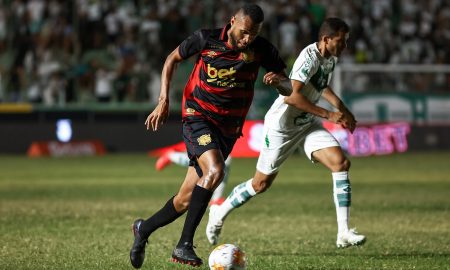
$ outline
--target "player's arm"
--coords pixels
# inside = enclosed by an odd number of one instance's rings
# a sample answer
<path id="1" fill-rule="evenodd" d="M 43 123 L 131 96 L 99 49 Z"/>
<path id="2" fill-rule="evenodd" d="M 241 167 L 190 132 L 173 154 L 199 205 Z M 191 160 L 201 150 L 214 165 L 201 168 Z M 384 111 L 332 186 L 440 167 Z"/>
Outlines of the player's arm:
<path id="1" fill-rule="evenodd" d="M 291 85 L 290 80 L 287 76 L 284 71 L 277 73 L 273 72 L 269 72 L 265 74 L 263 78 L 263 82 L 268 85 L 270 85 L 276 88 L 279 94 L 283 95 L 284 96 L 288 96 L 292 93 L 292 89 Z"/>
<path id="2" fill-rule="evenodd" d="M 302 93 L 302 89 L 303 89 L 305 85 L 303 82 L 296 80 L 291 80 L 292 88 L 292 93 L 284 99 L 286 104 L 293 106 L 302 111 L 307 112 L 320 117 L 328 120 L 335 123 L 339 123 L 342 119 L 342 112 L 335 112 L 329 111 L 321 107 L 316 105 L 308 100 Z"/>
<path id="3" fill-rule="evenodd" d="M 336 95 L 329 85 L 322 93 L 322 97 L 326 100 L 343 114 L 342 117 L 341 123 L 344 127 L 348 129 L 353 133 L 354 129 L 356 128 L 356 124 L 357 122 L 355 119 L 354 115 L 348 109 L 340 98 Z"/>
<path id="4" fill-rule="evenodd" d="M 291 91 L 292 91 L 289 78 L 285 72 L 286 65 L 279 55 L 278 49 L 267 41 L 262 40 L 261 45 L 264 51 L 262 54 L 262 67 L 264 67 L 267 72 L 263 78 L 263 83 L 270 85 L 276 88 L 279 94 L 286 96 L 290 95 Z"/>
<path id="5" fill-rule="evenodd" d="M 152 131 L 157 131 L 161 125 L 165 122 L 169 114 L 169 94 L 170 84 L 174 73 L 179 62 L 183 60 L 179 52 L 179 46 L 166 58 L 163 68 L 161 78 L 161 83 L 160 94 L 158 99 L 158 103 L 155 109 L 150 113 L 145 122 L 148 131 L 151 125 Z"/>

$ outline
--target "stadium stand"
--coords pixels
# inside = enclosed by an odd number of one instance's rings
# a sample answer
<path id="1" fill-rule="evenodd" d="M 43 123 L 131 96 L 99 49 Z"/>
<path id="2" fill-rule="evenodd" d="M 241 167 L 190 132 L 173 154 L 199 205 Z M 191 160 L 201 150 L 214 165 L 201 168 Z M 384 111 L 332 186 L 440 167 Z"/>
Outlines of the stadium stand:
<path id="1" fill-rule="evenodd" d="M 243 1 L 225 0 L 217 1 L 171 0 L 167 1 L 137 0 L 132 1 L 82 0 L 69 1 L 57 0 L 5 0 L 0 5 L 0 101 L 5 103 L 26 102 L 36 104 L 64 106 L 69 103 L 85 104 L 98 103 L 154 102 L 159 91 L 159 76 L 165 56 L 190 33 L 199 28 L 225 25 L 234 11 L 229 8 L 239 6 Z M 346 63 L 450 64 L 450 3 L 444 0 L 380 0 L 376 1 L 328 0 L 265 0 L 256 2 L 262 6 L 267 16 L 262 35 L 276 43 L 289 66 L 300 50 L 315 39 L 319 25 L 325 17 L 338 16 L 346 20 L 352 27 L 349 48 L 341 60 Z M 184 79 L 180 78 L 174 88 L 183 88 Z M 190 68 L 181 66 L 180 76 L 188 76 L 184 71 Z"/>

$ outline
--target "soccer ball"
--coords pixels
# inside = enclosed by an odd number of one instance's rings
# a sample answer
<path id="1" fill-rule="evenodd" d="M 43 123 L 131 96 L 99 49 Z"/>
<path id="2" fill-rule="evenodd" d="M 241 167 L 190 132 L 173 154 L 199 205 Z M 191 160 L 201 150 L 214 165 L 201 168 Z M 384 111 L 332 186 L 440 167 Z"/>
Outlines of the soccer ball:
<path id="1" fill-rule="evenodd" d="M 235 245 L 231 244 L 223 244 L 216 247 L 211 253 L 209 257 L 209 266 L 211 270 L 246 270 L 246 263 L 245 254 L 240 248 Z"/>

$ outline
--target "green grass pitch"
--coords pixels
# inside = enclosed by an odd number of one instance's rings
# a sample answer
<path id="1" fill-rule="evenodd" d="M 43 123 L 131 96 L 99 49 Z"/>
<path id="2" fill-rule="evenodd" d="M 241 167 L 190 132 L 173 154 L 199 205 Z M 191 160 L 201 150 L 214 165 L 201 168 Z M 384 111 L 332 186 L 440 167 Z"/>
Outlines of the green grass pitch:
<path id="1" fill-rule="evenodd" d="M 369 238 L 364 246 L 339 250 L 335 248 L 336 226 L 330 173 L 319 164 L 312 164 L 302 155 L 292 157 L 284 166 L 271 189 L 228 216 L 220 242 L 238 244 L 247 254 L 249 269 L 450 269 L 450 152 L 397 154 L 390 156 L 352 158 L 351 178 L 353 191 L 350 223 Z M 154 159 L 138 154 L 82 158 L 50 158 L 32 159 L 16 156 L 0 156 L 0 269 L 132 269 L 128 255 L 132 240 L 130 225 L 138 217 L 146 218 L 160 208 L 177 190 L 186 168 L 171 166 L 161 173 L 154 170 Z M 156 232 L 150 238 L 143 269 L 192 269 L 169 262 L 170 255 L 182 229 L 184 217 Z M 237 184 L 250 178 L 254 172 L 256 159 L 234 159 L 232 165 L 230 182 L 226 189 L 227 193 Z M 207 219 L 205 215 L 198 229 L 195 241 L 197 254 L 206 261 L 211 250 L 204 233 Z M 209 269 L 204 265 L 198 269 Z"/>

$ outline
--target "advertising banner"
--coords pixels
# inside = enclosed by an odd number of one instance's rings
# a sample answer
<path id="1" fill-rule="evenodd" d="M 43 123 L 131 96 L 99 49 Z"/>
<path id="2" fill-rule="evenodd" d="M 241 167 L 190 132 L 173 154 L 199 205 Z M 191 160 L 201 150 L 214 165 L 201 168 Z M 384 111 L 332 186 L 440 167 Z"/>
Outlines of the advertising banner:
<path id="1" fill-rule="evenodd" d="M 403 122 L 384 124 L 366 125 L 356 128 L 353 134 L 339 125 L 324 121 L 324 127 L 332 133 L 332 134 L 339 142 L 344 151 L 353 156 L 385 155 L 397 152 L 404 152 L 408 150 L 408 135 L 411 129 L 409 123 Z M 262 145 L 264 140 L 263 127 L 263 120 L 253 120 L 251 121 L 246 121 L 244 125 L 243 132 L 244 136 L 238 140 L 231 154 L 232 157 L 258 157 Z M 168 151 L 186 151 L 183 141 L 180 143 L 166 147 L 150 151 L 148 155 L 155 156 L 159 156 Z"/>

